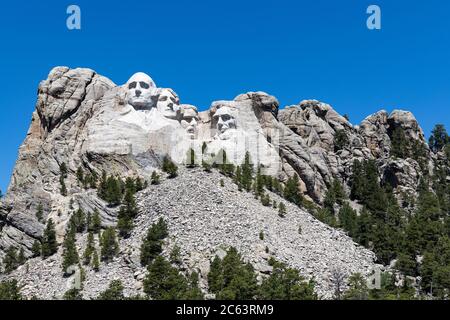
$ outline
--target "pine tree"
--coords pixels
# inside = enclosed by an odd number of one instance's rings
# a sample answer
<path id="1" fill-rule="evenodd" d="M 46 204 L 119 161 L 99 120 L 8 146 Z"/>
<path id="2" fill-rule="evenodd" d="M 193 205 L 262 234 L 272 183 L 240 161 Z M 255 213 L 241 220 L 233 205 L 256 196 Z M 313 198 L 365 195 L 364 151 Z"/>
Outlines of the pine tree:
<path id="1" fill-rule="evenodd" d="M 345 203 L 341 208 L 339 211 L 339 222 L 341 227 L 347 232 L 349 236 L 353 237 L 356 231 L 357 215 L 356 211 L 352 209 L 348 203 Z"/>
<path id="2" fill-rule="evenodd" d="M 17 249 L 11 246 L 6 250 L 5 255 L 3 259 L 3 264 L 5 273 L 9 273 L 16 269 L 19 265 L 18 257 L 17 253 Z"/>
<path id="3" fill-rule="evenodd" d="M 347 300 L 367 300 L 369 296 L 369 292 L 366 281 L 361 274 L 357 273 L 350 275 L 349 282 L 349 288 L 344 294 L 344 299 Z"/>
<path id="4" fill-rule="evenodd" d="M 59 178 L 60 184 L 60 191 L 61 195 L 66 196 L 67 196 L 67 189 L 65 183 L 65 179 L 66 179 L 68 174 L 68 170 L 66 165 L 63 161 L 60 166 L 60 180 Z"/>
<path id="5" fill-rule="evenodd" d="M 286 211 L 286 205 L 285 207 L 284 203 L 280 202 L 278 207 L 279 211 L 279 216 L 283 218 L 284 217 L 285 217 L 287 212 Z"/>
<path id="6" fill-rule="evenodd" d="M 109 287 L 98 296 L 97 300 L 106 300 L 110 301 L 119 300 L 124 300 L 125 298 L 123 292 L 124 288 L 121 281 L 119 280 L 112 280 L 109 285 Z"/>
<path id="7" fill-rule="evenodd" d="M 98 271 L 100 266 L 99 255 L 98 257 L 97 249 L 94 249 L 92 257 L 92 267 L 94 271 Z"/>
<path id="8" fill-rule="evenodd" d="M 118 220 L 117 227 L 119 231 L 120 236 L 124 238 L 130 237 L 129 236 L 133 227 L 133 221 L 137 214 L 137 209 L 133 189 L 127 189 L 124 199 L 124 203 L 121 207 L 118 216 Z"/>
<path id="9" fill-rule="evenodd" d="M 46 228 L 44 231 L 44 233 L 42 241 L 42 256 L 45 258 L 50 256 L 57 252 L 57 246 L 55 226 L 52 219 L 50 218 L 47 222 Z"/>
<path id="10" fill-rule="evenodd" d="M 60 192 L 62 196 L 67 196 L 67 187 L 66 187 L 64 178 L 61 175 L 60 180 Z"/>
<path id="11" fill-rule="evenodd" d="M 35 240 L 31 249 L 33 256 L 33 257 L 37 257 L 41 255 L 41 245 L 40 241 L 36 240 Z"/>
<path id="12" fill-rule="evenodd" d="M 17 259 L 18 264 L 21 265 L 25 263 L 26 261 L 25 253 L 23 247 L 21 247 L 19 251 L 19 253 Z"/>
<path id="13" fill-rule="evenodd" d="M 42 222 L 43 218 L 43 207 L 41 203 L 40 202 L 37 208 L 36 214 L 36 218 L 37 218 L 39 222 Z"/>
<path id="14" fill-rule="evenodd" d="M 151 177 L 151 183 L 152 185 L 156 185 L 160 184 L 160 176 L 155 172 L 157 171 L 153 171 Z"/>
<path id="15" fill-rule="evenodd" d="M 100 214 L 98 210 L 99 209 L 95 209 L 93 214 L 92 217 L 90 226 L 87 231 L 91 231 L 98 234 L 101 228 L 101 221 Z"/>
<path id="16" fill-rule="evenodd" d="M 66 233 L 63 244 L 63 257 L 62 268 L 64 273 L 66 273 L 68 267 L 75 265 L 79 263 L 79 257 L 78 252 L 76 246 L 76 230 L 74 226 L 70 226 Z"/>
<path id="17" fill-rule="evenodd" d="M 429 145 L 431 149 L 435 152 L 441 151 L 448 142 L 449 144 L 449 137 L 446 130 L 444 125 L 442 124 L 438 124 L 433 128 L 432 133 L 429 139 Z"/>
<path id="18" fill-rule="evenodd" d="M 91 263 L 92 257 L 93 254 L 95 250 L 94 235 L 92 231 L 88 233 L 87 243 L 83 256 L 83 263 L 84 265 L 88 265 Z"/>
<path id="19" fill-rule="evenodd" d="M 144 292 L 154 300 L 176 300 L 185 299 L 187 293 L 189 288 L 187 280 L 184 276 L 180 274 L 178 270 L 170 265 L 170 263 L 161 256 L 157 256 L 154 260 L 148 267 L 148 273 L 144 281 Z"/>
<path id="20" fill-rule="evenodd" d="M 83 210 L 82 209 L 78 209 L 75 213 L 73 213 L 70 219 L 69 224 L 70 226 L 74 228 L 75 232 L 81 233 L 85 231 L 86 227 L 86 216 Z"/>
<path id="21" fill-rule="evenodd" d="M 76 174 L 78 182 L 80 182 L 81 185 L 84 185 L 84 181 L 85 175 L 84 177 L 84 172 L 81 166 L 79 167 L 78 168 Z"/>
<path id="22" fill-rule="evenodd" d="M 250 155 L 248 151 L 247 151 L 245 155 L 244 163 L 241 166 L 241 184 L 244 189 L 248 192 L 250 192 L 252 187 L 253 171 L 253 166 L 251 163 Z"/>
<path id="23" fill-rule="evenodd" d="M 163 160 L 163 164 L 162 169 L 164 172 L 168 173 L 170 179 L 174 178 L 178 176 L 178 168 L 172 160 L 167 156 L 165 156 Z"/>
<path id="24" fill-rule="evenodd" d="M 18 284 L 17 280 L 13 279 L 13 280 L 2 282 L 0 282 L 0 300 L 7 300 L 11 301 L 16 300 L 22 300 L 22 296 L 20 292 L 20 288 Z"/>
<path id="25" fill-rule="evenodd" d="M 241 191 L 242 191 L 242 181 L 241 170 L 240 166 L 237 166 L 235 172 L 235 174 L 233 178 L 234 182 L 238 187 L 238 190 Z"/>
<path id="26" fill-rule="evenodd" d="M 303 198 L 300 192 L 299 187 L 299 178 L 297 174 L 294 174 L 293 177 L 289 178 L 284 189 L 284 195 L 285 199 L 299 206 L 303 203 Z"/>
<path id="27" fill-rule="evenodd" d="M 167 226 L 164 220 L 161 217 L 158 222 L 153 224 L 152 225 L 147 232 L 147 234 L 142 243 L 141 248 L 140 259 L 143 266 L 149 265 L 153 260 L 157 256 L 162 252 L 162 242 L 168 235 Z"/>
<path id="28" fill-rule="evenodd" d="M 169 258 L 171 263 L 177 265 L 181 265 L 182 261 L 180 254 L 180 248 L 179 246 L 175 244 L 170 253 L 170 257 Z"/>
<path id="29" fill-rule="evenodd" d="M 344 148 L 349 144 L 349 139 L 345 131 L 346 130 L 337 130 L 334 137 L 334 151 L 336 152 L 343 149 Z"/>
<path id="30" fill-rule="evenodd" d="M 191 168 L 197 167 L 196 166 L 196 160 L 195 151 L 191 148 L 187 151 L 186 158 L 186 167 Z"/>
<path id="31" fill-rule="evenodd" d="M 410 147 L 403 128 L 401 127 L 396 127 L 393 132 L 392 134 L 391 141 L 391 146 L 390 155 L 394 157 L 404 159 L 408 157 L 409 157 L 409 149 Z"/>
<path id="32" fill-rule="evenodd" d="M 101 260 L 104 261 L 108 262 L 112 261 L 114 257 L 118 254 L 119 251 L 119 247 L 116 236 L 116 232 L 114 228 L 110 227 L 107 227 L 103 232 L 100 238 L 101 254 Z"/>

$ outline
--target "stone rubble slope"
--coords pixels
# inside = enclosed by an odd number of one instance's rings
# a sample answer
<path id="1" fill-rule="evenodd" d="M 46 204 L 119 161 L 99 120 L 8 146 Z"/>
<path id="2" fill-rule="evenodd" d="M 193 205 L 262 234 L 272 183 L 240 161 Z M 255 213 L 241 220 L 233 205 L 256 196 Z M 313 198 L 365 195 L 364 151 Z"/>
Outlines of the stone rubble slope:
<path id="1" fill-rule="evenodd" d="M 167 221 L 170 235 L 166 241 L 164 253 L 167 257 L 175 244 L 180 247 L 184 270 L 200 272 L 200 284 L 204 290 L 207 286 L 207 276 L 210 261 L 216 254 L 222 257 L 229 246 L 234 246 L 241 252 L 245 260 L 251 262 L 262 276 L 271 272 L 268 259 L 272 256 L 278 260 L 298 269 L 305 278 L 315 277 L 317 294 L 323 298 L 331 298 L 334 290 L 331 280 L 331 271 L 338 270 L 348 275 L 357 272 L 367 275 L 375 268 L 374 253 L 356 244 L 344 232 L 332 228 L 320 222 L 310 214 L 270 192 L 271 200 L 285 203 L 288 214 L 283 218 L 279 217 L 277 209 L 263 206 L 251 193 L 239 191 L 233 182 L 216 171 L 206 173 L 199 169 L 183 169 L 177 178 L 164 180 L 160 185 L 152 185 L 138 194 L 137 201 L 140 213 L 135 222 L 135 227 L 130 238 L 120 241 L 120 256 L 109 264 L 102 263 L 99 273 L 93 272 L 88 266 L 82 295 L 86 298 L 93 298 L 106 288 L 111 280 L 119 279 L 124 283 L 126 295 L 142 294 L 142 283 L 146 270 L 140 266 L 139 259 L 140 246 L 148 228 L 161 217 Z M 32 259 L 5 278 L 18 278 L 27 297 L 36 296 L 47 299 L 60 298 L 69 287 L 70 279 L 62 277 L 60 249 L 58 254 L 46 260 Z M 86 234 L 78 239 L 78 249 L 81 256 L 84 249 Z M 259 234 L 262 230 L 265 239 L 260 241 Z M 224 182 L 224 188 L 219 184 L 222 178 Z M 267 246 L 269 250 L 268 255 L 265 251 Z"/>

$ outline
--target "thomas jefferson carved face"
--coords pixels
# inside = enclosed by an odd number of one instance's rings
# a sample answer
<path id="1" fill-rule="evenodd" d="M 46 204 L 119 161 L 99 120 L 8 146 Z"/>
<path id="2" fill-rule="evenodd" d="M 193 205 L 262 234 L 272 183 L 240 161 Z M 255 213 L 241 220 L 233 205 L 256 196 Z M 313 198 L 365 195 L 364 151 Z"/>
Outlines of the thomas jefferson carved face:
<path id="1" fill-rule="evenodd" d="M 191 105 L 181 105 L 181 109 L 182 115 L 181 124 L 182 126 L 186 131 L 189 135 L 195 135 L 197 132 L 198 116 L 198 112 L 196 107 Z"/>
<path id="2" fill-rule="evenodd" d="M 156 88 L 156 86 L 154 82 L 149 76 L 144 73 L 139 72 L 133 75 L 128 81 L 126 85 L 127 95 L 127 102 L 137 110 L 147 110 L 153 108 L 153 102 L 152 97 Z"/>
<path id="3" fill-rule="evenodd" d="M 179 110 L 179 102 L 180 102 L 179 98 L 175 92 L 173 90 L 169 89 L 161 89 L 159 93 L 157 105 L 158 110 L 166 117 L 172 119 L 176 119 L 177 115 L 177 111 Z"/>
<path id="4" fill-rule="evenodd" d="M 214 115 L 215 120 L 216 118 L 217 124 L 217 129 L 221 135 L 222 134 L 231 129 L 236 129 L 236 120 L 231 109 L 229 107 L 225 106 L 220 108 L 219 108 Z"/>

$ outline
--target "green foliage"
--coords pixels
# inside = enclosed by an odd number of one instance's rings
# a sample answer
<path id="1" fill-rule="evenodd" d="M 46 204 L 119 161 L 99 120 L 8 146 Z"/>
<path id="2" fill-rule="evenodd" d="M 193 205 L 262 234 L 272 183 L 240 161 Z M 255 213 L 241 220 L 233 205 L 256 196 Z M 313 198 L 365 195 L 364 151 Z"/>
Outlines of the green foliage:
<path id="1" fill-rule="evenodd" d="M 333 227 L 336 227 L 337 225 L 336 218 L 334 214 L 330 209 L 326 208 L 321 208 L 316 211 L 315 217 L 320 221 Z"/>
<path id="2" fill-rule="evenodd" d="M 66 300 L 83 300 L 83 298 L 80 290 L 75 288 L 67 290 L 63 296 L 63 299 Z"/>
<path id="3" fill-rule="evenodd" d="M 262 231 L 260 231 L 259 235 L 259 239 L 262 240 L 264 240 L 264 232 Z"/>
<path id="4" fill-rule="evenodd" d="M 394 129 L 391 136 L 391 146 L 390 155 L 394 157 L 399 158 L 405 159 L 409 157 L 410 155 L 410 144 L 408 139 L 407 139 L 403 128 L 399 126 Z"/>
<path id="5" fill-rule="evenodd" d="M 366 279 L 359 273 L 355 273 L 350 276 L 348 283 L 349 288 L 344 294 L 344 299 L 347 300 L 368 300 L 369 296 L 369 288 L 368 290 Z"/>
<path id="6" fill-rule="evenodd" d="M 336 152 L 343 149 L 348 146 L 349 143 L 349 139 L 346 133 L 345 134 L 345 130 L 337 130 L 334 137 L 334 151 Z"/>
<path id="7" fill-rule="evenodd" d="M 166 260 L 161 256 L 157 256 L 148 267 L 148 273 L 144 281 L 144 291 L 147 295 L 149 297 L 155 300 L 174 300 L 197 299 L 202 299 L 201 293 L 197 286 L 197 283 L 195 277 L 199 277 L 194 275 L 194 279 L 190 282 L 180 273 L 178 269 L 174 267 Z"/>
<path id="8" fill-rule="evenodd" d="M 60 186 L 60 191 L 61 195 L 66 196 L 67 196 L 67 189 L 65 183 L 65 179 L 66 179 L 68 174 L 68 170 L 66 165 L 64 162 L 60 164 L 60 180 L 59 178 Z"/>
<path id="9" fill-rule="evenodd" d="M 289 178 L 284 189 L 284 198 L 289 201 L 297 205 L 297 206 L 301 206 L 303 199 L 303 198 L 300 191 L 299 178 L 297 174 L 294 174 L 293 177 Z"/>
<path id="10" fill-rule="evenodd" d="M 289 268 L 284 264 L 271 260 L 271 263 L 273 270 L 270 276 L 264 279 L 258 291 L 258 299 L 265 300 L 317 300 L 318 298 L 314 291 L 315 285 L 313 280 L 307 281 L 299 275 L 299 271 L 295 269 Z"/>
<path id="11" fill-rule="evenodd" d="M 5 255 L 3 259 L 3 265 L 5 273 L 9 273 L 16 269 L 20 264 L 19 259 L 16 248 L 11 246 L 6 250 Z"/>
<path id="12" fill-rule="evenodd" d="M 86 216 L 82 209 L 78 209 L 75 213 L 73 213 L 70 219 L 69 224 L 70 228 L 74 228 L 75 232 L 82 233 L 86 230 Z"/>
<path id="13" fill-rule="evenodd" d="M 22 300 L 22 295 L 21 295 L 17 280 L 12 280 L 8 281 L 0 282 L 0 300 Z"/>
<path id="14" fill-rule="evenodd" d="M 278 212 L 279 216 L 283 218 L 285 217 L 287 213 L 286 206 L 285 207 L 284 203 L 280 202 L 278 208 Z"/>
<path id="15" fill-rule="evenodd" d="M 151 177 L 151 184 L 154 185 L 159 185 L 160 183 L 160 177 L 155 170 L 154 172 L 153 170 Z"/>
<path id="16" fill-rule="evenodd" d="M 435 152 L 441 151 L 448 142 L 449 144 L 449 137 L 446 130 L 444 125 L 442 124 L 438 124 L 433 128 L 432 133 L 429 139 L 429 145 L 431 149 Z"/>
<path id="17" fill-rule="evenodd" d="M 101 228 L 101 221 L 100 214 L 98 210 L 99 209 L 95 209 L 93 214 L 89 225 L 88 226 L 88 231 L 91 231 L 95 233 L 99 233 Z"/>
<path id="18" fill-rule="evenodd" d="M 39 203 L 37 209 L 36 213 L 36 217 L 40 223 L 41 222 L 43 221 L 43 207 L 41 203 Z"/>
<path id="19" fill-rule="evenodd" d="M 180 252 L 180 248 L 179 246 L 175 244 L 170 253 L 170 262 L 175 265 L 181 265 L 182 261 Z"/>
<path id="20" fill-rule="evenodd" d="M 83 263 L 84 265 L 88 265 L 91 264 L 92 258 L 92 256 L 95 250 L 94 235 L 92 231 L 88 233 L 87 244 L 85 250 L 83 254 Z"/>
<path id="21" fill-rule="evenodd" d="M 167 156 L 165 156 L 163 160 L 162 170 L 167 173 L 169 178 L 171 179 L 177 177 L 178 175 L 178 168 L 174 162 Z"/>
<path id="22" fill-rule="evenodd" d="M 129 236 L 133 227 L 133 219 L 137 216 L 138 212 L 133 188 L 131 187 L 126 187 L 126 191 L 123 204 L 120 209 L 118 216 L 117 228 L 118 228 L 120 236 L 126 238 Z"/>
<path id="23" fill-rule="evenodd" d="M 248 192 L 250 192 L 252 187 L 253 171 L 254 169 L 252 164 L 251 161 L 249 152 L 246 152 L 243 164 L 241 166 L 241 178 L 240 185 Z"/>
<path id="24" fill-rule="evenodd" d="M 186 160 L 186 167 L 189 168 L 193 168 L 197 166 L 196 164 L 196 160 L 195 151 L 191 148 L 187 151 Z"/>
<path id="25" fill-rule="evenodd" d="M 230 300 L 250 300 L 255 298 L 258 292 L 258 288 L 255 273 L 252 265 L 243 261 L 240 255 L 235 248 L 231 247 L 227 252 L 226 256 L 221 260 L 217 255 L 211 264 L 210 271 L 208 274 L 208 283 L 210 291 L 215 294 L 217 299 Z"/>
<path id="26" fill-rule="evenodd" d="M 124 288 L 121 281 L 119 280 L 112 280 L 109 285 L 108 289 L 107 289 L 98 295 L 97 300 L 124 300 L 125 298 L 123 292 Z"/>
<path id="27" fill-rule="evenodd" d="M 261 195 L 261 201 L 262 205 L 267 207 L 270 206 L 271 206 L 271 200 L 269 196 L 270 195 L 266 193 Z"/>
<path id="28" fill-rule="evenodd" d="M 345 203 L 341 208 L 338 215 L 339 217 L 339 223 L 342 228 L 347 232 L 349 236 L 353 237 L 355 235 L 357 224 L 357 212 L 351 208 L 349 204 Z"/>
<path id="29" fill-rule="evenodd" d="M 104 261 L 108 262 L 112 261 L 114 257 L 118 254 L 119 250 L 119 246 L 117 240 L 115 228 L 109 227 L 105 229 L 101 235 L 100 239 L 101 253 L 101 260 Z"/>
<path id="30" fill-rule="evenodd" d="M 79 257 L 78 252 L 76 246 L 76 231 L 74 226 L 70 226 L 66 233 L 63 244 L 63 256 L 62 268 L 64 273 L 66 273 L 68 267 L 75 265 L 79 263 Z"/>
<path id="31" fill-rule="evenodd" d="M 50 256 L 56 253 L 58 245 L 56 239 L 56 235 L 55 226 L 52 219 L 49 219 L 47 222 L 46 228 L 45 228 L 42 240 L 42 256 L 45 258 Z"/>
<path id="32" fill-rule="evenodd" d="M 93 251 L 92 258 L 92 262 L 91 264 L 94 271 L 99 271 L 100 266 L 100 262 L 97 250 L 96 249 Z"/>
<path id="33" fill-rule="evenodd" d="M 42 247 L 41 249 L 41 244 L 39 240 L 35 240 L 31 249 L 33 257 L 37 257 L 41 255 Z"/>
<path id="34" fill-rule="evenodd" d="M 140 260 L 142 265 L 145 266 L 149 265 L 162 251 L 162 247 L 163 241 L 168 235 L 167 226 L 166 222 L 161 218 L 160 218 L 157 223 L 152 224 L 148 231 L 146 236 L 143 240 L 141 247 Z"/>

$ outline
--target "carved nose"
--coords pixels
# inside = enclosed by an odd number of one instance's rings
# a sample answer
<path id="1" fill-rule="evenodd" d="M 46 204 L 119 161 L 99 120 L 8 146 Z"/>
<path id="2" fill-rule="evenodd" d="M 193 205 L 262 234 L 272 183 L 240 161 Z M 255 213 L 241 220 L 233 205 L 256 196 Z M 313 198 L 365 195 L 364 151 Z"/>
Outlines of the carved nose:
<path id="1" fill-rule="evenodd" d="M 136 90 L 135 93 L 135 94 L 138 98 L 141 94 L 141 91 L 140 90 Z"/>

